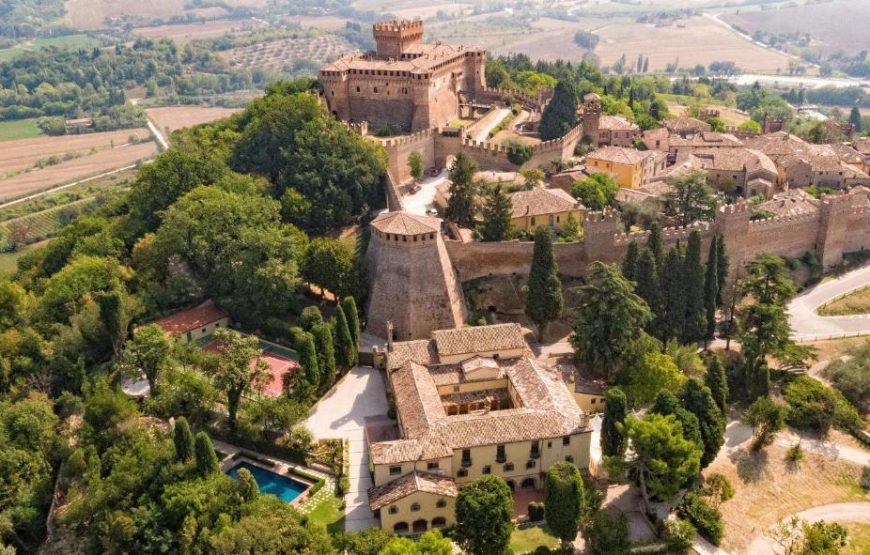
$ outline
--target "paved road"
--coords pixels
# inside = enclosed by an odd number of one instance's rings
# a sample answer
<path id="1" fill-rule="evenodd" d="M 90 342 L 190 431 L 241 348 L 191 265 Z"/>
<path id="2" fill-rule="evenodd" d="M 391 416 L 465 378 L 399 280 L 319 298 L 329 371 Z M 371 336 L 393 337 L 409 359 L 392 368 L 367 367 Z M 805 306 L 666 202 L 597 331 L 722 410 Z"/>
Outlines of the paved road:
<path id="1" fill-rule="evenodd" d="M 436 176 L 426 178 L 419 183 L 420 190 L 414 193 L 402 197 L 402 203 L 405 211 L 419 215 L 426 215 L 426 211 L 434 208 L 434 201 L 436 194 L 436 187 L 441 184 L 447 182 L 447 167 Z"/>
<path id="2" fill-rule="evenodd" d="M 810 340 L 870 334 L 870 315 L 822 317 L 816 311 L 820 305 L 850 292 L 870 285 L 870 265 L 864 265 L 837 278 L 826 281 L 800 294 L 791 301 L 788 306 L 789 321 L 792 328 L 792 338 L 798 340 Z"/>
<path id="3" fill-rule="evenodd" d="M 870 523 L 870 503 L 838 503 L 814 507 L 793 515 L 806 522 L 815 522 L 820 521 L 846 523 Z M 746 555 L 768 555 L 772 553 L 783 553 L 783 547 L 767 536 L 760 536 L 755 538 L 747 548 Z"/>
<path id="4" fill-rule="evenodd" d="M 368 468 L 368 457 L 364 431 L 365 417 L 385 415 L 388 408 L 383 381 L 378 370 L 368 367 L 356 367 L 349 372 L 312 410 L 305 424 L 316 438 L 345 438 L 349 440 L 350 484 L 349 490 L 345 495 L 345 531 L 354 531 L 377 525 L 373 514 L 369 508 L 367 491 L 373 484 Z"/>
<path id="5" fill-rule="evenodd" d="M 497 108 L 499 109 L 494 109 L 487 113 L 473 130 L 471 130 L 473 140 L 480 141 L 487 141 L 489 138 L 489 132 L 499 124 L 510 112 L 510 108 Z"/>

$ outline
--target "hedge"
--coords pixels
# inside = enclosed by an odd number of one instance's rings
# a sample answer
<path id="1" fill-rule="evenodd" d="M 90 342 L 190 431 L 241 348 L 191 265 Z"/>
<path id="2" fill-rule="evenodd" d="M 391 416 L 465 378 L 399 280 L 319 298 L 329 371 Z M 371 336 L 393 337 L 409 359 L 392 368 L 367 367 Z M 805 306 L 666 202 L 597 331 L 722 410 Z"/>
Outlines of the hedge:
<path id="1" fill-rule="evenodd" d="M 708 501 L 694 492 L 690 492 L 685 497 L 679 508 L 678 513 L 694 525 L 700 535 L 715 545 L 719 545 L 724 535 L 724 526 L 721 514 L 718 508 L 714 506 Z"/>

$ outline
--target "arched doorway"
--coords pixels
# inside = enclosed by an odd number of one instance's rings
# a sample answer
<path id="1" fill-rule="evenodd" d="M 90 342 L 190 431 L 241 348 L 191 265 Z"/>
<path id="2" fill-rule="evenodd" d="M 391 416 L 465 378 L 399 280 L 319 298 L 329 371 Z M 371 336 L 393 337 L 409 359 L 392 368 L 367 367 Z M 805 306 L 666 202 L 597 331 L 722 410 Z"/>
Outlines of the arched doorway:
<path id="1" fill-rule="evenodd" d="M 536 482 L 534 478 L 530 477 L 523 479 L 521 483 L 521 489 L 535 489 L 536 485 Z"/>
<path id="2" fill-rule="evenodd" d="M 394 524 L 394 532 L 397 534 L 404 534 L 409 532 L 409 528 L 408 522 L 401 521 Z"/>
<path id="3" fill-rule="evenodd" d="M 516 484 L 514 480 L 507 480 L 506 482 L 509 488 L 512 492 L 515 491 L 516 487 Z"/>
<path id="4" fill-rule="evenodd" d="M 426 519 L 420 519 L 413 522 L 412 529 L 413 533 L 418 534 L 416 533 L 421 533 L 426 532 L 428 528 L 428 523 Z"/>
<path id="5" fill-rule="evenodd" d="M 431 524 L 433 528 L 442 528 L 446 526 L 446 519 L 443 517 L 434 517 Z"/>

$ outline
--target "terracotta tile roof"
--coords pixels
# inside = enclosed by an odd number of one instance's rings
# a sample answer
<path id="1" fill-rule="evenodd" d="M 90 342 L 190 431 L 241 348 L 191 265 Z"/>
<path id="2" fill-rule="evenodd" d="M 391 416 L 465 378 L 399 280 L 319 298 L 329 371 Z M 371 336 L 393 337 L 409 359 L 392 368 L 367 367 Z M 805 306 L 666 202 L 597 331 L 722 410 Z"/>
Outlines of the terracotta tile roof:
<path id="1" fill-rule="evenodd" d="M 639 126 L 622 116 L 602 115 L 599 122 L 599 129 L 614 130 L 639 130 Z"/>
<path id="2" fill-rule="evenodd" d="M 369 505 L 371 510 L 375 511 L 392 504 L 416 492 L 424 492 L 441 496 L 456 497 L 459 493 L 454 479 L 420 471 L 413 471 L 385 484 L 371 488 L 368 493 L 369 497 Z"/>
<path id="3" fill-rule="evenodd" d="M 399 419 L 401 427 L 406 437 L 417 438 L 424 436 L 431 429 L 431 423 L 446 415 L 436 387 L 428 372 L 428 368 L 412 362 L 408 362 L 390 375 L 391 384 L 395 397 L 396 406 L 404 409 L 399 412 Z"/>
<path id="4" fill-rule="evenodd" d="M 853 145 L 856 150 L 863 155 L 870 156 L 870 137 L 863 137 L 855 140 Z"/>
<path id="5" fill-rule="evenodd" d="M 640 151 L 630 148 L 610 146 L 606 146 L 592 152 L 587 155 L 587 159 L 593 159 L 606 161 L 623 164 L 636 164 L 651 155 L 651 151 Z"/>
<path id="6" fill-rule="evenodd" d="M 813 213 L 818 211 L 819 201 L 801 189 L 797 189 L 789 192 L 775 195 L 769 200 L 758 205 L 758 209 L 770 212 L 778 216 L 786 216 Z"/>
<path id="7" fill-rule="evenodd" d="M 207 325 L 228 317 L 227 313 L 221 310 L 212 300 L 208 300 L 196 307 L 180 311 L 153 322 L 158 325 L 167 333 L 173 335 L 178 335 L 204 327 Z"/>
<path id="8" fill-rule="evenodd" d="M 435 232 L 440 232 L 441 223 L 441 219 L 416 215 L 405 212 L 387 212 L 381 214 L 371 222 L 372 227 L 384 233 L 388 233 L 400 235 L 414 235 Z"/>
<path id="9" fill-rule="evenodd" d="M 490 351 L 524 349 L 526 345 L 520 325 L 515 323 L 502 324 L 455 329 L 434 331 L 432 335 L 440 357 L 474 353 L 484 353 Z"/>
<path id="10" fill-rule="evenodd" d="M 451 45 L 440 43 L 420 43 L 407 46 L 400 59 L 383 59 L 369 54 L 357 53 L 346 55 L 333 62 L 322 67 L 321 71 L 375 70 L 406 71 L 413 73 L 422 73 L 433 71 L 437 65 L 443 62 L 464 57 L 467 51 L 476 52 L 478 48 L 459 45 Z"/>
<path id="11" fill-rule="evenodd" d="M 393 346 L 393 350 L 389 352 L 387 358 L 388 366 L 388 370 L 393 370 L 400 367 L 410 360 L 419 364 L 427 365 L 437 363 L 438 357 L 434 342 L 430 340 L 411 340 L 413 341 L 394 342 Z"/>
<path id="12" fill-rule="evenodd" d="M 713 132 L 703 132 L 684 139 L 678 136 L 672 136 L 670 139 L 670 148 L 679 147 L 695 147 L 699 148 L 704 147 L 734 147 L 743 146 L 744 143 L 732 134 Z"/>
<path id="13" fill-rule="evenodd" d="M 674 133 L 681 133 L 696 132 L 694 133 L 708 132 L 712 130 L 710 123 L 694 118 L 686 116 L 680 116 L 669 119 L 665 122 L 665 127 L 670 131 Z"/>
<path id="14" fill-rule="evenodd" d="M 560 189 L 548 189 L 540 187 L 536 187 L 531 190 L 515 192 L 510 195 L 512 206 L 512 218 L 542 215 L 573 211 L 583 208 L 581 204 L 568 193 Z"/>

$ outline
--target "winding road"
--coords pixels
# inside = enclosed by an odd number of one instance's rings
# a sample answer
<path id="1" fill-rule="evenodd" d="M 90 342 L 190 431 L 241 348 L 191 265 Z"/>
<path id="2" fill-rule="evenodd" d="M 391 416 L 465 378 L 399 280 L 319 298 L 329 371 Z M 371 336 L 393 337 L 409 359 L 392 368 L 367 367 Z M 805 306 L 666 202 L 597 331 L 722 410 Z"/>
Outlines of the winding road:
<path id="1" fill-rule="evenodd" d="M 838 503 L 814 507 L 793 515 L 802 520 L 808 522 L 822 521 L 844 523 L 870 523 L 870 503 Z M 770 537 L 763 535 L 755 538 L 745 551 L 746 555 L 768 555 L 772 553 L 779 554 L 784 552 L 783 547 Z"/>
<path id="2" fill-rule="evenodd" d="M 796 296 L 788 305 L 789 322 L 792 329 L 792 338 L 797 341 L 808 341 L 837 338 L 849 336 L 870 335 L 870 314 L 847 316 L 820 316 L 817 312 L 818 307 L 830 301 L 856 290 L 870 286 L 870 263 L 836 278 L 826 281 Z"/>

